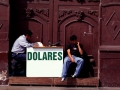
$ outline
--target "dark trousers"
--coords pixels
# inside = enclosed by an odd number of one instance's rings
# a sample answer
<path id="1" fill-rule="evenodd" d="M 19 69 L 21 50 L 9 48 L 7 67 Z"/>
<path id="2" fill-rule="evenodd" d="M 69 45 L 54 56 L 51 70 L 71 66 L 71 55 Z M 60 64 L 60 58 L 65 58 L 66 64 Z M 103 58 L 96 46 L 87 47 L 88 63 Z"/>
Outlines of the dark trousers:
<path id="1" fill-rule="evenodd" d="M 21 53 L 15 54 L 17 53 L 12 53 L 12 58 L 19 61 L 26 61 L 26 54 L 25 53 Z"/>
<path id="2" fill-rule="evenodd" d="M 11 66 L 12 70 L 11 71 L 11 76 L 26 76 L 26 54 L 25 53 L 21 53 L 15 54 L 17 53 L 12 53 L 12 57 Z"/>

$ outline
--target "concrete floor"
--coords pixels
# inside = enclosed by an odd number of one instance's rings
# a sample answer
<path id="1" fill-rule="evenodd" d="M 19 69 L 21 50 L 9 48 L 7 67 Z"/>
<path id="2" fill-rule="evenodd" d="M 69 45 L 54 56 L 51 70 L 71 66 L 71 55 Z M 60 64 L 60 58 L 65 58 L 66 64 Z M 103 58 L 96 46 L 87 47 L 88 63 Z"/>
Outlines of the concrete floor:
<path id="1" fill-rule="evenodd" d="M 120 90 L 120 87 L 51 87 L 49 86 L 47 87 L 43 86 L 45 87 L 41 86 L 0 86 L 0 90 Z"/>

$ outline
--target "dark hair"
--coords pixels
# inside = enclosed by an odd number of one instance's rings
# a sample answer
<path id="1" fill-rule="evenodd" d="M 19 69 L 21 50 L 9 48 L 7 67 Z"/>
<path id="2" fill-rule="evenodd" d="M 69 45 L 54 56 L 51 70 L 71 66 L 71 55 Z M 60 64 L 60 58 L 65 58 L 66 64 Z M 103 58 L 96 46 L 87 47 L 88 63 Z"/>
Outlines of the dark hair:
<path id="1" fill-rule="evenodd" d="M 77 36 L 75 35 L 71 35 L 70 38 L 71 41 L 77 40 Z"/>
<path id="2" fill-rule="evenodd" d="M 31 36 L 33 34 L 30 30 L 26 30 L 24 33 L 25 37 L 26 35 Z"/>

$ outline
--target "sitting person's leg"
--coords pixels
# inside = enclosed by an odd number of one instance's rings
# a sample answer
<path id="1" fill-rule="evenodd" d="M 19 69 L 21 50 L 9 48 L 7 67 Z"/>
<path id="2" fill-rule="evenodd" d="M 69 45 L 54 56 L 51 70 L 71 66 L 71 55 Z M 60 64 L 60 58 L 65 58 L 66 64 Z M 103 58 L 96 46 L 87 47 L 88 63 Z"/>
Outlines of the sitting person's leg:
<path id="1" fill-rule="evenodd" d="M 26 54 L 23 53 L 19 54 L 18 54 L 17 58 L 19 59 L 17 59 L 21 66 L 20 69 L 20 74 L 23 76 L 27 75 L 26 74 Z"/>
<path id="2" fill-rule="evenodd" d="M 26 61 L 26 54 L 22 53 L 16 54 L 17 53 L 12 53 L 12 58 L 16 60 L 25 61 Z"/>
<path id="3" fill-rule="evenodd" d="M 72 62 L 71 62 L 69 57 L 67 55 L 64 60 L 62 73 L 62 80 L 60 81 L 64 81 L 67 75 L 67 72 L 69 67 Z"/>
<path id="4" fill-rule="evenodd" d="M 16 59 L 20 61 L 26 61 L 26 54 L 22 53 L 20 53 L 16 55 Z"/>
<path id="5" fill-rule="evenodd" d="M 9 69 L 10 73 L 9 71 L 10 75 L 10 76 L 14 76 L 15 75 L 15 71 L 17 63 L 18 62 L 14 59 L 13 58 L 10 62 L 10 71 Z"/>
<path id="6" fill-rule="evenodd" d="M 76 64 L 77 64 L 76 69 L 73 76 L 71 77 L 77 77 L 79 75 L 84 63 L 84 60 L 83 59 L 79 57 L 73 56 L 74 59 Z"/>
<path id="7" fill-rule="evenodd" d="M 15 71 L 13 72 L 17 73 L 12 76 L 16 75 L 19 76 L 19 75 L 22 76 L 20 75 L 25 76 L 26 74 L 26 54 L 22 53 L 17 54 L 13 53 L 12 55 L 12 59 L 13 57 L 17 62 L 15 69 Z"/>

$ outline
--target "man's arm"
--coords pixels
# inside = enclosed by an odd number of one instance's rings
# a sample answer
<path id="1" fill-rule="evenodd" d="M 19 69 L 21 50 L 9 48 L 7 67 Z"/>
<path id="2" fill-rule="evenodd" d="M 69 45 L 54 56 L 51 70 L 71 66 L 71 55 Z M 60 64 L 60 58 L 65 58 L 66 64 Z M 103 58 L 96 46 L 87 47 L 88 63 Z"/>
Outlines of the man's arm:
<path id="1" fill-rule="evenodd" d="M 80 46 L 79 41 L 77 44 L 79 52 L 82 56 L 83 52 L 83 51 Z"/>
<path id="2" fill-rule="evenodd" d="M 25 39 L 22 38 L 18 40 L 18 43 L 23 47 L 32 47 L 33 45 L 33 43 L 30 43 Z"/>
<path id="3" fill-rule="evenodd" d="M 33 43 L 33 47 L 46 47 L 40 42 L 35 42 L 37 43 Z"/>
<path id="4" fill-rule="evenodd" d="M 70 49 L 67 49 L 67 53 L 71 61 L 71 62 L 75 62 L 70 52 Z"/>

